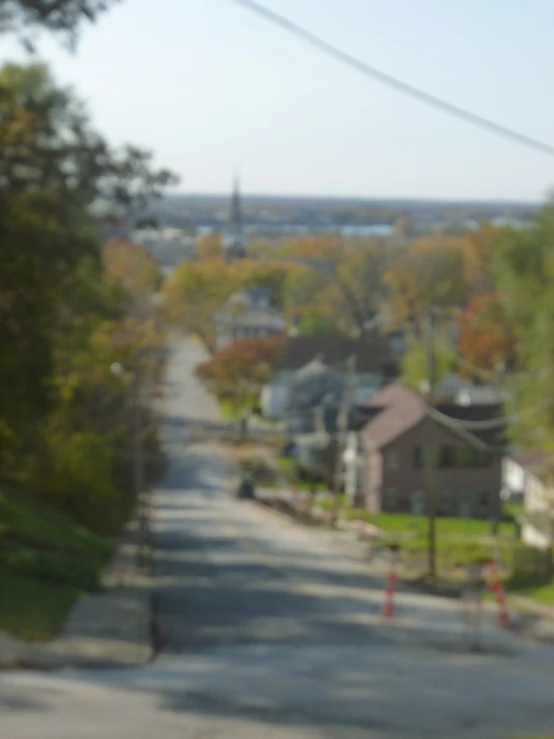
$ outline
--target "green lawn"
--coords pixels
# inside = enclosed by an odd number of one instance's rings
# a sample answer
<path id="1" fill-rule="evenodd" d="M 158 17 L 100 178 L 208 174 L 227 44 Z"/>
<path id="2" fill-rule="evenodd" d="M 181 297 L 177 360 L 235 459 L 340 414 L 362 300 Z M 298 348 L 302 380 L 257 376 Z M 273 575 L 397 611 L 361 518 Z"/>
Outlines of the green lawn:
<path id="1" fill-rule="evenodd" d="M 28 499 L 24 496 L 17 493 L 0 493 L 0 543 L 4 537 L 30 539 L 38 544 L 53 545 L 82 553 L 95 558 L 108 556 L 111 550 L 111 545 L 107 540 L 72 522 L 65 517 L 48 508 Z"/>
<path id="2" fill-rule="evenodd" d="M 535 580 L 533 583 L 533 578 L 520 576 L 519 578 L 506 582 L 507 590 L 511 594 L 527 597 L 543 605 L 554 606 L 554 576 L 549 584 Z"/>
<path id="3" fill-rule="evenodd" d="M 19 494 L 10 491 L 0 495 L 0 628 L 25 638 L 44 639 L 56 633 L 79 592 L 97 590 L 99 574 L 113 551 L 114 543 L 89 531 L 57 513 Z"/>
<path id="4" fill-rule="evenodd" d="M 344 513 L 350 518 L 359 518 L 371 523 L 386 532 L 401 534 L 408 536 L 419 537 L 426 534 L 428 527 L 428 518 L 424 516 L 415 516 L 408 514 L 391 514 L 387 513 L 373 514 L 363 510 L 350 509 Z M 452 537 L 487 537 L 491 535 L 490 525 L 489 521 L 457 518 L 437 518 L 437 534 Z M 510 522 L 500 522 L 497 532 L 502 536 L 512 536 L 514 532 L 514 525 Z"/>
<path id="5" fill-rule="evenodd" d="M 28 640 L 46 641 L 58 634 L 78 594 L 78 590 L 68 587 L 52 586 L 38 581 L 17 576 L 6 573 L 0 573 L 0 631 L 4 630 L 15 635 Z"/>

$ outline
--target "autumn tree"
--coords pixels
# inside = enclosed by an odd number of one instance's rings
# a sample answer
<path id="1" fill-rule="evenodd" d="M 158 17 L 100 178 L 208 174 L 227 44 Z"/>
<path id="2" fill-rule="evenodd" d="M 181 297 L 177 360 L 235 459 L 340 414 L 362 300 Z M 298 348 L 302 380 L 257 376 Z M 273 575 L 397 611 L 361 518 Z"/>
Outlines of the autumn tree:
<path id="1" fill-rule="evenodd" d="M 212 233 L 214 234 L 206 234 L 199 239 L 196 245 L 196 257 L 201 260 L 205 260 L 212 259 L 223 256 L 223 240 L 220 234 Z"/>
<path id="2" fill-rule="evenodd" d="M 468 232 L 465 236 L 465 247 L 466 277 L 471 288 L 476 293 L 494 290 L 496 283 L 494 267 L 494 256 L 502 234 L 505 229 L 491 224 L 487 224 L 474 231 Z"/>
<path id="3" fill-rule="evenodd" d="M 285 347 L 286 337 L 278 335 L 261 338 L 246 338 L 235 341 L 217 353 L 209 360 L 198 367 L 196 373 L 198 377 L 211 393 L 215 395 L 220 402 L 229 404 L 235 412 L 254 407 L 258 401 L 261 390 L 274 374 Z"/>
<path id="4" fill-rule="evenodd" d="M 418 339 L 422 338 L 424 321 L 431 307 L 461 307 L 464 303 L 469 290 L 465 273 L 465 242 L 460 239 L 448 239 L 438 237 L 421 239 L 409 245 L 398 248 L 394 259 L 384 276 L 384 280 L 391 294 L 388 301 L 393 325 L 402 326 L 409 325 Z"/>
<path id="5" fill-rule="evenodd" d="M 140 244 L 129 242 L 122 239 L 111 239 L 103 246 L 102 259 L 107 274 L 119 281 L 130 298 L 134 312 L 144 317 L 151 315 L 153 310 L 152 297 L 161 285 L 161 277 L 159 263 L 152 255 L 148 248 Z"/>
<path id="6" fill-rule="evenodd" d="M 515 368 L 517 339 L 512 323 L 508 318 L 505 307 L 497 291 L 491 291 L 477 294 L 470 297 L 464 311 L 458 318 L 459 335 L 458 342 L 459 353 L 467 360 L 467 365 L 462 365 L 461 369 L 466 375 L 471 375 L 480 370 L 491 372 L 511 371 Z"/>
<path id="7" fill-rule="evenodd" d="M 370 240 L 352 240 L 348 242 L 337 236 L 314 236 L 296 240 L 282 247 L 282 254 L 303 268 L 292 276 L 287 286 L 287 300 L 289 312 L 298 316 L 318 314 L 322 319 L 331 323 L 338 329 L 348 334 L 362 334 L 373 328 L 374 321 L 382 306 L 387 290 L 383 282 L 383 277 L 388 261 L 388 254 L 379 244 Z"/>
<path id="8" fill-rule="evenodd" d="M 202 262 L 182 262 L 165 283 L 163 289 L 163 307 L 166 318 L 173 324 L 198 337 L 210 354 L 217 352 L 218 314 L 224 309 L 226 301 L 237 287 L 237 278 L 235 273 L 224 260 L 215 259 Z"/>
<path id="9" fill-rule="evenodd" d="M 129 427 L 118 435 L 123 457 L 117 454 L 115 414 L 129 399 L 126 387 L 114 388 L 110 370 L 111 354 L 101 351 L 96 340 L 112 326 L 115 334 L 126 319 L 127 293 L 122 283 L 103 271 L 96 213 L 101 205 L 124 213 L 151 199 L 171 178 L 170 173 L 150 167 L 151 156 L 132 146 L 115 151 L 92 127 L 82 106 L 73 93 L 57 85 L 44 65 L 22 66 L 9 63 L 0 70 L 0 320 L 0 474 L 32 493 L 78 517 L 82 523 L 115 525 L 122 511 L 114 467 L 123 458 Z"/>

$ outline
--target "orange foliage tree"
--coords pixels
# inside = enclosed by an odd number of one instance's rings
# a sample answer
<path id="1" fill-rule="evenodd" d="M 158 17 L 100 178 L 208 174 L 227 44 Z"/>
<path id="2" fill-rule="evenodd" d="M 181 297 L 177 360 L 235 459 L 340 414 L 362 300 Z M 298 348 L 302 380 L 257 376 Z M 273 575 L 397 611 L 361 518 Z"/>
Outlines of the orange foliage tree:
<path id="1" fill-rule="evenodd" d="M 196 375 L 210 392 L 216 396 L 220 402 L 226 402 L 235 410 L 254 407 L 264 386 L 274 374 L 286 345 L 286 338 L 283 334 L 259 338 L 244 338 L 233 342 L 218 352 L 208 361 L 198 366 Z"/>
<path id="2" fill-rule="evenodd" d="M 458 343 L 459 351 L 467 362 L 466 367 L 461 369 L 467 374 L 471 374 L 474 367 L 479 370 L 492 371 L 496 370 L 501 366 L 506 369 L 512 369 L 515 363 L 515 358 L 517 338 L 507 316 L 499 295 L 496 291 L 488 291 L 470 296 L 464 311 L 458 319 L 459 336 Z"/>

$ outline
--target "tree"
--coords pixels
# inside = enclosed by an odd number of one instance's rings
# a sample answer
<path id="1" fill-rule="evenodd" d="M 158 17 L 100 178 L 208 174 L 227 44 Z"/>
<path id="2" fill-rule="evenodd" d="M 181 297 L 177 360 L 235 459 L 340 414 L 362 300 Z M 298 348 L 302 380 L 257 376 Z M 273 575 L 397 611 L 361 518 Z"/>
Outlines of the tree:
<path id="1" fill-rule="evenodd" d="M 130 296 L 135 312 L 144 317 L 151 315 L 153 308 L 152 297 L 161 285 L 161 275 L 158 261 L 152 255 L 146 246 L 119 239 L 111 239 L 103 247 L 102 256 L 104 267 L 107 273 L 119 281 L 126 292 Z"/>
<path id="2" fill-rule="evenodd" d="M 169 321 L 199 338 L 210 354 L 214 354 L 217 349 L 217 324 L 218 314 L 224 307 L 227 299 L 237 287 L 236 273 L 222 260 L 214 259 L 202 262 L 184 262 L 178 266 L 171 276 L 165 283 L 163 289 L 163 303 L 165 315 Z"/>
<path id="3" fill-rule="evenodd" d="M 418 392 L 426 391 L 426 385 L 428 378 L 428 370 L 427 351 L 424 341 L 412 335 L 409 339 L 407 350 L 401 361 L 402 378 L 404 382 Z M 437 336 L 433 346 L 435 381 L 438 384 L 456 370 L 455 349 L 448 333 L 444 329 L 437 331 Z"/>
<path id="4" fill-rule="evenodd" d="M 0 475 L 90 526 L 113 528 L 131 507 L 118 471 L 129 469 L 130 389 L 115 382 L 109 367 L 123 349 L 117 342 L 122 333 L 129 334 L 129 293 L 119 274 L 117 279 L 103 270 L 96 213 L 114 208 L 122 215 L 155 195 L 171 178 L 170 173 L 149 168 L 150 156 L 133 147 L 116 152 L 91 128 L 84 110 L 72 93 L 57 86 L 43 65 L 7 65 L 0 70 L 0 343 Z M 127 344 L 129 357 L 134 358 L 142 342 L 149 341 L 139 327 Z"/>
<path id="5" fill-rule="evenodd" d="M 469 291 L 465 275 L 464 240 L 437 238 L 420 239 L 406 247 L 399 247 L 396 257 L 384 276 L 384 280 L 390 291 L 389 305 L 393 324 L 400 325 L 409 324 L 419 340 L 423 334 L 423 323 L 432 306 L 448 308 L 462 306 Z"/>
<path id="6" fill-rule="evenodd" d="M 73 42 L 80 27 L 83 23 L 95 21 L 97 17 L 109 7 L 116 0 L 0 0 L 0 33 L 14 32 L 20 35 L 28 47 L 32 48 L 33 33 L 42 28 L 55 32 L 60 32 Z"/>
<path id="7" fill-rule="evenodd" d="M 223 256 L 223 240 L 221 234 L 208 234 L 200 238 L 196 246 L 196 255 L 198 259 L 203 260 L 211 259 Z"/>
<path id="8" fill-rule="evenodd" d="M 477 230 L 466 234 L 466 273 L 468 282 L 475 292 L 494 290 L 496 283 L 494 269 L 494 256 L 504 229 L 490 224 L 486 224 Z"/>
<path id="9" fill-rule="evenodd" d="M 275 372 L 285 347 L 286 340 L 284 336 L 277 335 L 263 338 L 247 338 L 234 341 L 224 349 L 216 353 L 209 361 L 202 364 L 197 368 L 196 374 L 209 391 L 215 395 L 219 401 L 230 404 L 235 411 L 254 406 L 257 402 L 262 388 L 271 378 Z"/>
<path id="10" fill-rule="evenodd" d="M 28 66 L 6 65 L 0 72 L 0 230 L 2 245 L 0 268 L 0 341 L 3 347 L 0 362 L 0 404 L 2 417 L 23 417 L 22 408 L 33 407 L 36 412 L 44 410 L 48 397 L 48 376 L 51 370 L 51 329 L 62 305 L 66 280 L 85 256 L 99 261 L 100 251 L 96 224 L 90 209 L 103 197 L 123 208 L 149 198 L 171 179 L 170 173 L 153 171 L 147 167 L 148 156 L 131 148 L 131 154 L 113 154 L 107 144 L 91 128 L 81 107 L 70 93 L 56 86 L 45 67 L 41 65 Z"/>
<path id="11" fill-rule="evenodd" d="M 464 311 L 458 319 L 459 334 L 458 343 L 459 352 L 467 361 L 467 366 L 462 368 L 465 374 L 474 374 L 473 369 L 482 370 L 491 372 L 501 370 L 511 371 L 515 368 L 517 340 L 512 323 L 508 320 L 505 307 L 497 291 L 490 291 L 471 296 Z"/>
<path id="12" fill-rule="evenodd" d="M 515 442 L 524 446 L 540 446 L 550 451 L 554 450 L 554 403 L 552 399 L 551 379 L 554 362 L 554 336 L 552 330 L 554 315 L 554 204 L 550 203 L 539 214 L 529 228 L 518 230 L 507 230 L 502 234 L 493 260 L 501 300 L 507 316 L 518 339 L 517 350 L 517 370 L 510 379 L 511 410 L 515 413 L 510 435 Z"/>
<path id="13" fill-rule="evenodd" d="M 381 307 L 387 292 L 383 277 L 388 261 L 388 254 L 375 241 L 359 240 L 346 243 L 336 236 L 315 236 L 297 240 L 282 248 L 282 252 L 288 259 L 297 263 L 301 268 L 297 273 L 292 275 L 288 284 L 288 310 L 294 315 L 302 315 L 305 310 L 319 313 L 324 320 L 331 322 L 339 329 L 348 334 L 362 334 L 372 329 L 372 324 Z"/>

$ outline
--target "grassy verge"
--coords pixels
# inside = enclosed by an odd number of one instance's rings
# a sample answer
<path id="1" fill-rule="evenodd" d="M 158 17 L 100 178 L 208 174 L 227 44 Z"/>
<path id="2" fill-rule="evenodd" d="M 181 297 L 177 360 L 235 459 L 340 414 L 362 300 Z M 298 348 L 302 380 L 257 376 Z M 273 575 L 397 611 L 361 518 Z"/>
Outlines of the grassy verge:
<path id="1" fill-rule="evenodd" d="M 549 582 L 544 582 L 532 577 L 519 575 L 513 577 L 507 581 L 506 588 L 508 593 L 529 598 L 541 604 L 554 607 L 554 578 Z"/>
<path id="2" fill-rule="evenodd" d="M 14 492 L 4 492 L 0 497 L 0 628 L 22 638 L 47 639 L 58 632 L 73 602 L 80 592 L 97 590 L 99 586 L 99 574 L 113 551 L 114 543 L 93 533 L 45 507 Z"/>
<path id="3" fill-rule="evenodd" d="M 58 635 L 78 594 L 76 589 L 65 586 L 54 586 L 31 579 L 0 572 L 0 631 L 5 631 L 26 640 L 46 641 Z"/>

